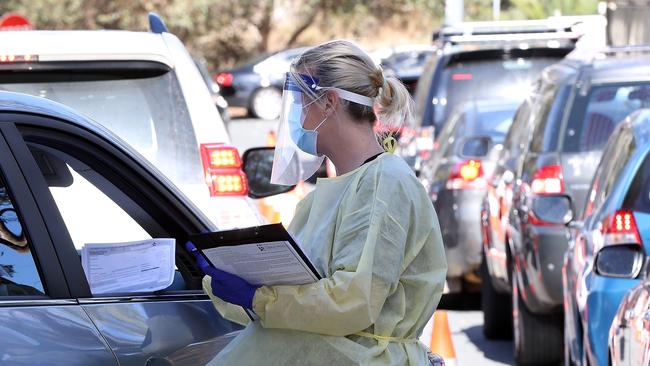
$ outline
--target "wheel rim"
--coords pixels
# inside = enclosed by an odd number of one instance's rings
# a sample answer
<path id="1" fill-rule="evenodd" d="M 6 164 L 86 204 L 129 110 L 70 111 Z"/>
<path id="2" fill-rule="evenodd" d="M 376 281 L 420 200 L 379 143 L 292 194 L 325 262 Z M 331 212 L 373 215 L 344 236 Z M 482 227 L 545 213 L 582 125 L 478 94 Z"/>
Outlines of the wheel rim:
<path id="1" fill-rule="evenodd" d="M 273 88 L 265 88 L 256 92 L 253 102 L 253 108 L 255 115 L 263 119 L 271 120 L 278 118 L 280 113 L 282 100 L 282 96 L 280 92 Z"/>

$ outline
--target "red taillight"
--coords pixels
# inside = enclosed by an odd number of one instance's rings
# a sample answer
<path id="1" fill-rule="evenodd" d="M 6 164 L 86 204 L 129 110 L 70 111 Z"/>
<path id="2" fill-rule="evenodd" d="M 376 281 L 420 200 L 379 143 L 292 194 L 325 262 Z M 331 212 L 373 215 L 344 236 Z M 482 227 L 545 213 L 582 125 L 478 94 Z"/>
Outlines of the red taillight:
<path id="1" fill-rule="evenodd" d="M 38 60 L 38 56 L 34 55 L 26 55 L 4 54 L 0 54 L 0 63 L 7 63 L 28 62 L 36 61 Z"/>
<path id="2" fill-rule="evenodd" d="M 447 189 L 453 190 L 466 189 L 481 189 L 486 187 L 486 182 L 483 176 L 483 169 L 480 161 L 476 160 L 470 160 L 458 164 L 452 169 L 446 184 Z"/>
<path id="3" fill-rule="evenodd" d="M 233 81 L 234 77 L 231 73 L 223 72 L 222 73 L 218 73 L 214 78 L 215 81 L 221 86 L 227 87 L 232 86 Z"/>
<path id="4" fill-rule="evenodd" d="M 472 80 L 473 78 L 473 74 L 469 73 L 455 73 L 457 74 L 452 74 L 452 80 L 456 81 L 467 80 Z"/>
<path id="5" fill-rule="evenodd" d="M 248 194 L 248 183 L 245 174 L 241 169 L 242 163 L 237 148 L 216 143 L 214 144 L 200 144 L 200 151 L 201 158 L 204 169 L 206 182 L 209 187 L 211 196 L 244 195 Z"/>
<path id="6" fill-rule="evenodd" d="M 534 194 L 544 195 L 545 194 L 556 194 L 563 193 L 564 191 L 563 177 L 560 165 L 551 165 L 540 168 L 534 175 L 531 185 L 531 189 Z"/>
<path id="7" fill-rule="evenodd" d="M 602 223 L 602 228 L 601 230 L 604 237 L 604 245 L 619 244 L 629 244 L 631 243 L 642 244 L 638 229 L 633 213 L 630 211 L 622 210 L 618 210 L 611 216 L 605 219 Z"/>

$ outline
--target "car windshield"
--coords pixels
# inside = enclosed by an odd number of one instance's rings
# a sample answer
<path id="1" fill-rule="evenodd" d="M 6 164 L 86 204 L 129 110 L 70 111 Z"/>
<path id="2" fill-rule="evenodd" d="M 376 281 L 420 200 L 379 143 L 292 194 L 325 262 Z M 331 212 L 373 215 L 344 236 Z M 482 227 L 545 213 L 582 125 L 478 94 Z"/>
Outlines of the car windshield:
<path id="1" fill-rule="evenodd" d="M 478 134 L 487 135 L 492 136 L 494 141 L 499 143 L 503 141 L 512 122 L 515 111 L 514 107 L 513 109 L 503 110 L 495 110 L 482 112 L 478 114 L 476 128 Z"/>
<path id="2" fill-rule="evenodd" d="M 541 57 L 537 58 L 489 59 L 461 61 L 450 64 L 441 72 L 440 82 L 431 102 L 433 106 L 433 118 L 428 120 L 433 122 L 438 129 L 448 117 L 449 113 L 457 106 L 464 102 L 485 99 L 509 99 L 518 98 L 522 101 L 529 92 L 533 81 L 545 67 L 557 62 L 558 58 L 550 57 Z"/>
<path id="3" fill-rule="evenodd" d="M 474 135 L 485 136 L 491 136 L 493 143 L 502 143 L 512 123 L 515 112 L 518 106 L 516 103 L 505 105 L 501 105 L 485 107 L 471 107 L 475 103 L 470 103 L 470 105 L 465 107 L 459 122 L 456 127 L 456 134 L 460 134 L 464 136 Z"/>
<path id="4" fill-rule="evenodd" d="M 614 84 L 593 86 L 586 95 L 577 95 L 564 136 L 563 150 L 567 152 L 579 152 L 598 151 L 603 149 L 608 139 L 618 124 L 624 120 L 626 116 L 638 109 L 650 107 L 650 83 L 627 83 L 623 84 Z"/>
<path id="5" fill-rule="evenodd" d="M 192 125 L 182 92 L 173 71 L 157 69 L 158 70 L 119 70 L 119 72 L 101 71 L 78 72 L 72 68 L 68 71 L 44 71 L 28 75 L 0 73 L 0 90 L 29 94 L 49 99 L 66 105 L 86 115 L 110 130 L 124 140 L 150 161 L 177 185 L 202 183 L 202 171 L 199 153 Z"/>
<path id="6" fill-rule="evenodd" d="M 391 55 L 381 62 L 385 68 L 389 68 L 396 71 L 409 70 L 418 69 L 416 70 L 421 70 L 427 61 L 435 52 L 434 50 L 423 50 L 419 51 L 401 52 Z"/>

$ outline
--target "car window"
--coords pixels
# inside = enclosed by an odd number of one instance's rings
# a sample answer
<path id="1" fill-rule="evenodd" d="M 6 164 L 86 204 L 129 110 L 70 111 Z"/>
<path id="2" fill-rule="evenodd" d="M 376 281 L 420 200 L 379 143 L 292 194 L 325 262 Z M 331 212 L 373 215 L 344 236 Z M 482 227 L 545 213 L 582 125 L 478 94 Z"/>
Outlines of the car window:
<path id="1" fill-rule="evenodd" d="M 612 137 L 612 141 L 608 146 L 604 154 L 600 164 L 596 172 L 584 212 L 585 217 L 598 211 L 608 199 L 615 185 L 620 179 L 626 165 L 636 148 L 635 141 L 631 133 L 617 133 Z"/>
<path id="2" fill-rule="evenodd" d="M 560 130 L 563 114 L 565 109 L 566 101 L 570 91 L 570 87 L 565 87 L 561 88 L 557 85 L 548 83 L 536 101 L 537 109 L 534 118 L 533 126 L 535 126 L 532 137 L 530 150 L 534 152 L 542 152 L 553 151 L 557 149 L 558 134 Z"/>
<path id="3" fill-rule="evenodd" d="M 66 105 L 86 115 L 110 130 L 128 143 L 149 160 L 183 190 L 183 184 L 204 184 L 200 157 L 192 122 L 179 84 L 173 71 L 164 72 L 151 66 L 146 66 L 152 68 L 143 70 L 120 69 L 113 72 L 108 69 L 106 74 L 96 72 L 76 73 L 72 70 L 52 72 L 39 72 L 37 76 L 32 75 L 13 78 L 6 75 L 0 76 L 0 90 L 24 93 L 46 98 Z"/>
<path id="4" fill-rule="evenodd" d="M 30 240 L 25 230 L 23 221 L 15 207 L 9 190 L 0 176 L 0 297 L 7 296 L 34 296 L 46 294 L 32 253 Z"/>
<path id="5" fill-rule="evenodd" d="M 68 148 L 56 148 L 33 142 L 28 142 L 29 148 L 43 175 L 67 230 L 78 253 L 85 244 L 117 243 L 136 241 L 148 239 L 173 237 L 166 228 L 155 220 L 150 208 L 143 208 L 130 196 L 112 182 L 125 178 L 117 178 L 104 172 L 105 167 L 99 171 L 95 169 L 101 163 Z"/>
<path id="6" fill-rule="evenodd" d="M 513 120 L 512 125 L 507 134 L 504 141 L 504 152 L 511 155 L 513 157 L 520 154 L 523 148 L 527 134 L 531 109 L 531 100 L 528 99 L 523 102 L 515 113 Z"/>
<path id="7" fill-rule="evenodd" d="M 404 70 L 408 69 L 421 68 L 424 64 L 435 52 L 434 50 L 423 50 L 419 51 L 412 51 L 395 53 L 384 60 L 382 63 L 385 67 L 390 68 L 394 70 Z"/>
<path id="8" fill-rule="evenodd" d="M 433 79 L 434 72 L 436 68 L 437 58 L 434 53 L 429 61 L 426 62 L 422 73 L 417 84 L 414 96 L 415 106 L 416 124 L 423 126 L 432 126 L 433 124 L 429 117 L 430 116 L 425 116 L 426 112 L 429 108 L 429 96 L 432 90 L 430 90 Z M 437 136 L 441 131 L 435 131 Z"/>
<path id="9" fill-rule="evenodd" d="M 623 208 L 628 210 L 650 213 L 650 154 L 647 154 L 642 164 L 636 173 L 624 200 Z"/>
<path id="10" fill-rule="evenodd" d="M 454 115 L 453 115 L 444 127 L 440 134 L 438 141 L 439 141 L 439 150 L 443 156 L 451 156 L 453 149 L 454 143 L 456 140 L 455 133 L 457 125 L 463 125 L 464 113 L 460 112 Z"/>
<path id="11" fill-rule="evenodd" d="M 105 193 L 114 189 L 103 179 L 99 179 L 98 173 L 84 163 L 54 149 L 42 146 L 31 145 L 30 150 L 45 177 L 49 189 L 77 250 L 81 249 L 86 243 L 111 243 L 149 239 L 152 237 L 121 206 Z"/>
<path id="12" fill-rule="evenodd" d="M 470 135 L 490 136 L 494 143 L 502 143 L 512 123 L 515 112 L 516 105 L 510 106 L 503 106 L 483 108 L 479 108 L 473 115 L 471 123 L 468 120 L 465 124 L 463 129 L 457 128 L 458 132 L 465 136 Z"/>
<path id="13" fill-rule="evenodd" d="M 563 150 L 567 152 L 582 152 L 602 150 L 615 127 L 628 115 L 638 109 L 650 107 L 650 84 L 646 83 L 621 84 L 600 85 L 592 87 L 587 95 L 577 95 L 572 110 L 564 139 Z"/>
<path id="14" fill-rule="evenodd" d="M 441 74 L 439 86 L 432 86 L 437 89 L 430 103 L 434 106 L 432 119 L 435 126 L 441 126 L 452 110 L 461 103 L 469 101 L 487 99 L 502 99 L 525 98 L 530 92 L 531 84 L 545 67 L 558 61 L 556 58 L 541 58 L 488 59 L 457 62 L 447 65 Z"/>

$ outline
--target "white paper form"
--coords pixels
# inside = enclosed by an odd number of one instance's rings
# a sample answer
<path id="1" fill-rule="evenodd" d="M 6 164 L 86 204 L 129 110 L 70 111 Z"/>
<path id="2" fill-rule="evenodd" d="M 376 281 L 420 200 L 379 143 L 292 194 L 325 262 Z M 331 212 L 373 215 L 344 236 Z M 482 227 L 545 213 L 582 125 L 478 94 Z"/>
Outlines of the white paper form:
<path id="1" fill-rule="evenodd" d="M 117 243 L 86 243 L 81 251 L 82 255 L 82 264 L 93 295 L 101 294 L 127 292 L 149 292 L 164 289 L 173 283 L 175 268 L 175 238 L 157 238 L 147 240 Z"/>
<path id="2" fill-rule="evenodd" d="M 236 275 L 255 285 L 298 285 L 316 282 L 318 279 L 288 241 L 274 241 L 249 244 L 241 244 L 234 246 L 225 246 L 201 250 L 216 268 Z"/>

